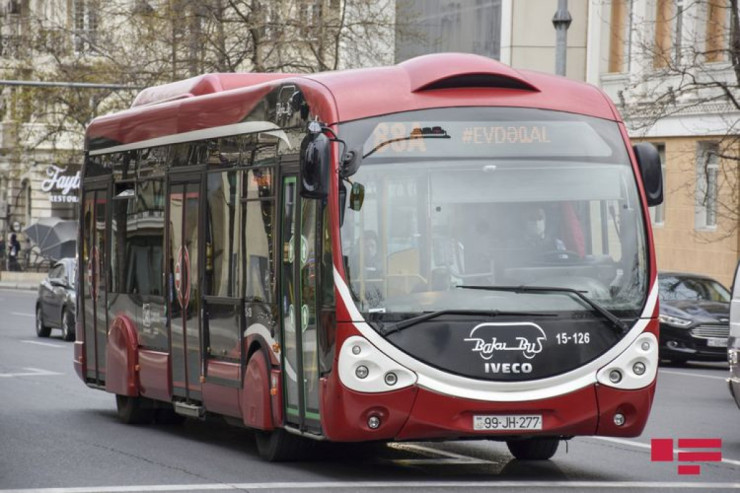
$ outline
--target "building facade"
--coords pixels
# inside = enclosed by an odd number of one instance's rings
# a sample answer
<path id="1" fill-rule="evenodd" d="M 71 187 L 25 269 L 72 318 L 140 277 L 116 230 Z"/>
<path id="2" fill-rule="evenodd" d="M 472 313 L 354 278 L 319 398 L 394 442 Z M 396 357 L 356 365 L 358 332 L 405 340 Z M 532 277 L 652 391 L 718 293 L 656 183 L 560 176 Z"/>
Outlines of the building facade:
<path id="1" fill-rule="evenodd" d="M 609 0 L 592 2 L 589 17 L 588 81 L 601 86 L 619 106 L 634 141 L 652 141 L 658 148 L 663 158 L 665 202 L 651 211 L 659 269 L 665 271 L 687 271 L 710 275 L 730 287 L 740 251 L 740 232 L 738 228 L 738 142 L 740 110 L 731 100 L 740 97 L 740 85 L 732 63 L 731 37 L 738 34 L 732 23 L 732 3 L 728 0 Z"/>
<path id="2" fill-rule="evenodd" d="M 394 0 L 275 0 L 258 4 L 211 0 L 0 0 L 0 237 L 7 239 L 14 232 L 24 241 L 22 230 L 44 217 L 75 219 L 86 125 L 95 117 L 127 108 L 141 88 L 188 78 L 205 73 L 249 71 L 268 72 L 310 72 L 392 62 L 395 11 Z"/>
<path id="3" fill-rule="evenodd" d="M 552 20 L 558 8 L 558 0 L 396 0 L 396 8 L 399 30 L 396 36 L 396 63 L 423 54 L 450 51 L 469 52 L 491 57 L 516 68 L 555 72 L 555 55 L 556 35 Z M 566 76 L 572 79 L 586 80 L 586 55 L 588 0 L 569 0 L 568 9 L 573 20 L 568 29 Z"/>

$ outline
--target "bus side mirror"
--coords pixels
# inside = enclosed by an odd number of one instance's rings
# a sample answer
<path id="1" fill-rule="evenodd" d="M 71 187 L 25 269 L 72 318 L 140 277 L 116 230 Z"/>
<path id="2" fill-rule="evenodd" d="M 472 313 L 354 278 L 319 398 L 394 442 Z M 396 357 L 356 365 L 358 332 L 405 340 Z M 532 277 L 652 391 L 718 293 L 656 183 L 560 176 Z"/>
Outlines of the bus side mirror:
<path id="1" fill-rule="evenodd" d="M 637 143 L 633 148 L 641 174 L 642 179 L 647 199 L 648 206 L 655 206 L 660 205 L 663 201 L 663 194 L 662 171 L 660 156 L 655 146 L 649 143 Z"/>
<path id="2" fill-rule="evenodd" d="M 300 195 L 305 198 L 322 199 L 328 197 L 330 158 L 330 139 L 320 131 L 316 131 L 309 126 L 309 132 L 301 145 L 300 168 L 302 185 Z"/>

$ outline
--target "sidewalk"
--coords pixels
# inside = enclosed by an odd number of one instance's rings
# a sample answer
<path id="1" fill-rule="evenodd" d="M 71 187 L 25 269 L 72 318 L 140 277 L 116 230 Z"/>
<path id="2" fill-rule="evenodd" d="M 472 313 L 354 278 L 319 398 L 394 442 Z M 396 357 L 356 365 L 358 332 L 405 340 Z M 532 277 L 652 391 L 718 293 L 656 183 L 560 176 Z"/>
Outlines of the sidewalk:
<path id="1" fill-rule="evenodd" d="M 0 289 L 38 290 L 39 283 L 46 277 L 47 273 L 29 272 L 0 271 Z"/>

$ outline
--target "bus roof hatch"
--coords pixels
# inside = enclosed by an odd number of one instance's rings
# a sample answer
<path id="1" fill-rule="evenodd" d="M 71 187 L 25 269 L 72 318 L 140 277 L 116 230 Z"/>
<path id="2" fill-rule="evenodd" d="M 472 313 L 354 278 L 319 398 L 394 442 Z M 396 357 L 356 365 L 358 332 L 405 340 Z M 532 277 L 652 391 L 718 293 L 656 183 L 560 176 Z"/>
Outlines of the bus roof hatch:
<path id="1" fill-rule="evenodd" d="M 496 88 L 515 89 L 539 92 L 538 88 L 531 83 L 519 72 L 493 59 L 473 54 L 446 53 L 422 56 L 411 59 L 399 64 L 408 74 L 412 92 L 416 92 L 439 89 L 472 87 L 483 88 Z"/>

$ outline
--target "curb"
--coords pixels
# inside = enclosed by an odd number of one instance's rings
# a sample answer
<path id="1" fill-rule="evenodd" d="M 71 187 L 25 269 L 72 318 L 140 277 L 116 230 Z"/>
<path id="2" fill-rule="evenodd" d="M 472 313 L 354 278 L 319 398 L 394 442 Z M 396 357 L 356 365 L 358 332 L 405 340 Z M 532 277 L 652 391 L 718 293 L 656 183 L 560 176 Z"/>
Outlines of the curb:
<path id="1" fill-rule="evenodd" d="M 0 282 L 0 289 L 15 290 L 24 290 L 35 291 L 38 289 L 38 285 L 18 283 L 8 282 Z"/>

